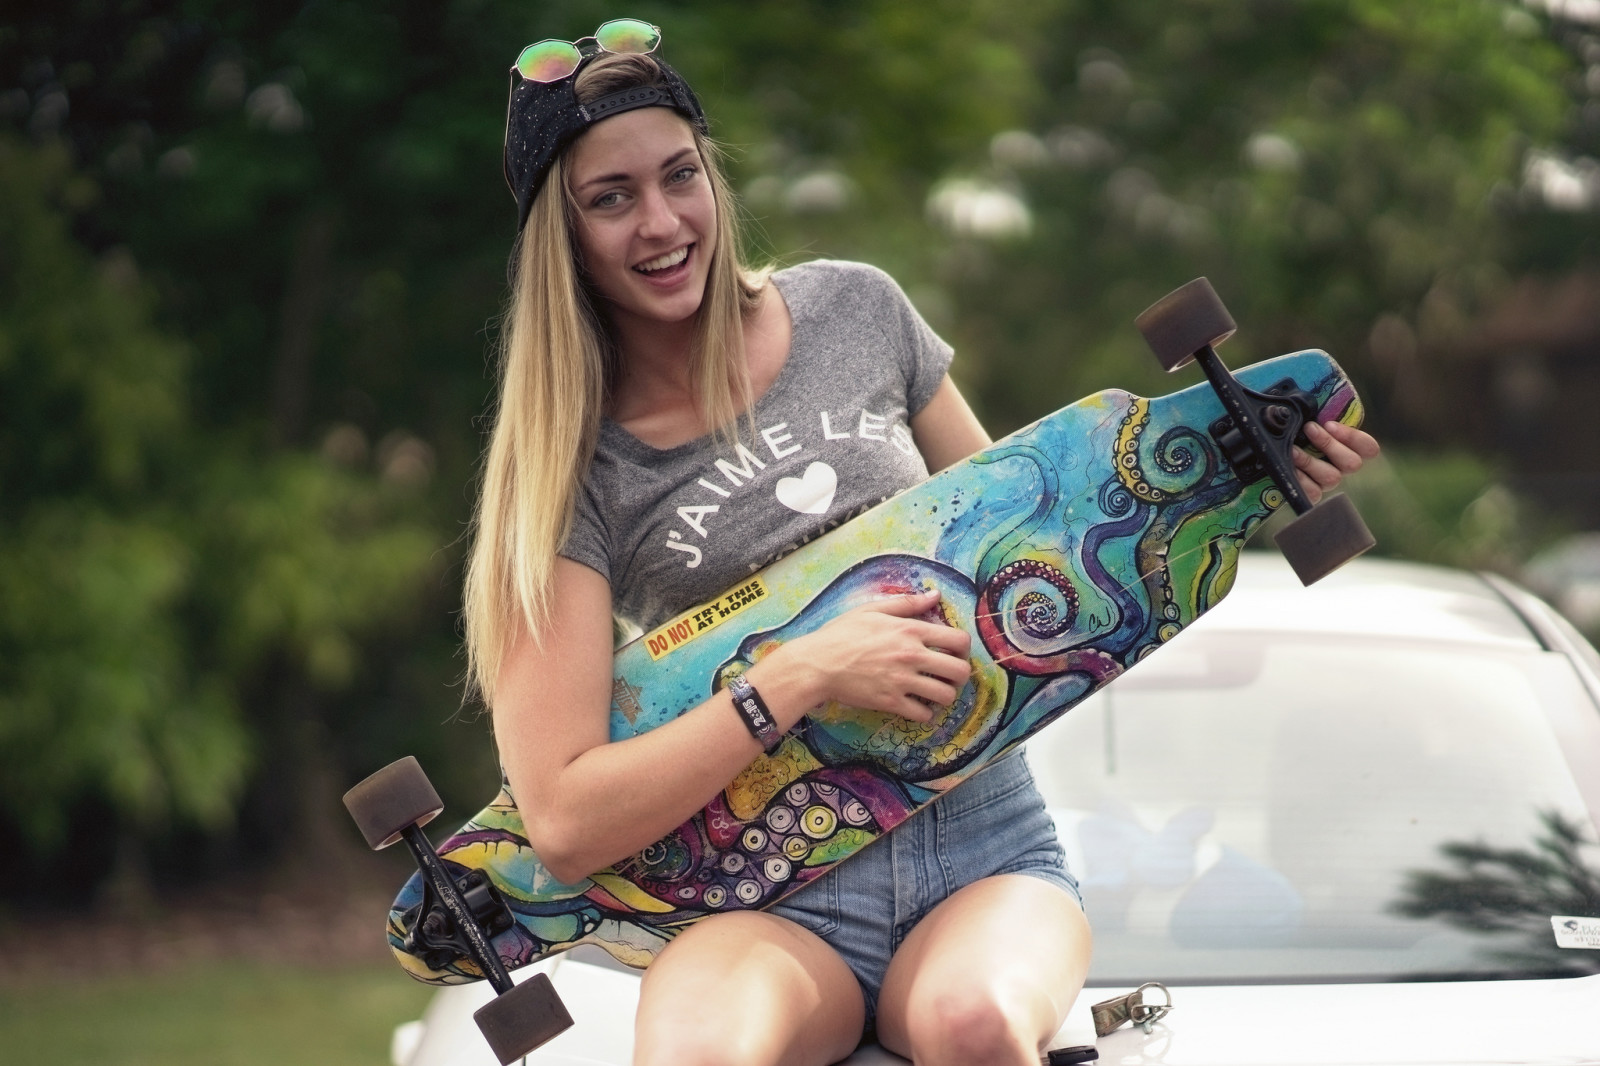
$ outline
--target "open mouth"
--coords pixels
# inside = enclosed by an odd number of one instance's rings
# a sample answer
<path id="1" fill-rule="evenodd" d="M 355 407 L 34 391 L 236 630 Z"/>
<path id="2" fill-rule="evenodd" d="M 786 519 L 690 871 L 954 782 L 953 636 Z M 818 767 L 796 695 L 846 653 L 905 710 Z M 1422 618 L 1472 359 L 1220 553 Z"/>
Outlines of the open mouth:
<path id="1" fill-rule="evenodd" d="M 667 274 L 685 263 L 694 244 L 689 244 L 651 260 L 635 265 L 632 269 L 646 276 L 659 276 Z"/>

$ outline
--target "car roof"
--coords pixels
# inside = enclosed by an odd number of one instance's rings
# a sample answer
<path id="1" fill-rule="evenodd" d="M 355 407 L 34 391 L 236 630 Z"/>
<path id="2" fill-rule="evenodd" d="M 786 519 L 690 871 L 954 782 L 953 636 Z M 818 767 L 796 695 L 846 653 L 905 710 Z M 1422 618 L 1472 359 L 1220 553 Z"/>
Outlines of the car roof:
<path id="1" fill-rule="evenodd" d="M 1370 558 L 1357 559 L 1310 587 L 1303 587 L 1280 555 L 1267 551 L 1248 551 L 1242 554 L 1234 590 L 1202 620 L 1205 633 L 1268 632 L 1323 637 L 1351 636 L 1377 640 L 1444 642 L 1510 650 L 1540 650 L 1545 646 L 1514 607 L 1489 581 L 1473 573 L 1416 563 Z"/>

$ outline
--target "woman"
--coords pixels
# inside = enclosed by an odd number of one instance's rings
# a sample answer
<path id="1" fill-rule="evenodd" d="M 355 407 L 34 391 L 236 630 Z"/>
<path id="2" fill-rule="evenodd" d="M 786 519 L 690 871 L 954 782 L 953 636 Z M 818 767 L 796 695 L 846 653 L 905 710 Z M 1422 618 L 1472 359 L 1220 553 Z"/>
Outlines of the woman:
<path id="1" fill-rule="evenodd" d="M 772 274 L 740 268 L 734 209 L 694 93 L 653 51 L 660 37 L 653 27 L 623 19 L 601 28 L 585 50 L 553 41 L 530 47 L 512 76 L 505 165 L 522 221 L 505 334 L 499 407 L 486 465 L 465 602 L 472 680 L 491 708 L 503 766 L 535 849 L 552 874 L 570 882 L 637 852 L 701 809 L 779 733 L 826 700 L 925 721 L 955 697 L 970 674 L 966 633 L 926 620 L 938 593 L 889 598 L 851 612 L 771 653 L 748 670 L 741 705 L 722 692 L 655 731 L 613 744 L 607 736 L 614 615 L 648 628 L 718 593 L 789 548 L 989 443 L 946 371 L 951 354 L 882 273 L 854 264 L 815 263 Z M 921 1064 L 1034 1063 L 1083 983 L 1091 948 L 1088 924 L 1023 758 L 1004 758 L 858 856 L 768 910 L 715 914 L 678 935 L 645 973 L 636 1027 L 636 1063 L 828 1063 L 850 1054 L 870 1024 L 883 1044 Z M 1298 457 L 1309 492 L 1318 493 L 1377 450 L 1366 435 L 1341 428 L 1311 436 L 1331 462 Z"/>

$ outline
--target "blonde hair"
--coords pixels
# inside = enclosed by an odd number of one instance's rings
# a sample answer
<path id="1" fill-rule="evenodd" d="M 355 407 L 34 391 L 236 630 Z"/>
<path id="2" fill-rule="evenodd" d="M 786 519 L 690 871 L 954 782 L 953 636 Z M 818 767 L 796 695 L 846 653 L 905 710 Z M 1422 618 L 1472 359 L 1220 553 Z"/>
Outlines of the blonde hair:
<path id="1" fill-rule="evenodd" d="M 564 174 L 563 155 L 551 168 L 515 247 L 512 289 L 500 332 L 498 401 L 483 470 L 464 591 L 464 621 L 469 691 L 491 705 L 507 644 L 520 628 L 537 640 L 549 619 L 554 562 L 571 528 L 574 506 L 596 446 L 603 411 L 620 369 L 621 358 L 604 318 L 604 303 L 583 280 L 574 228 L 576 209 Z M 716 204 L 716 241 L 690 353 L 690 379 L 702 421 L 724 441 L 736 440 L 738 414 L 752 405 L 743 334 L 743 320 L 758 306 L 769 270 L 751 272 L 739 262 L 740 236 L 736 204 L 722 171 L 720 150 L 696 129 L 693 133 Z M 580 103 L 636 85 L 658 83 L 660 70 L 648 56 L 605 55 L 586 66 L 574 86 Z"/>

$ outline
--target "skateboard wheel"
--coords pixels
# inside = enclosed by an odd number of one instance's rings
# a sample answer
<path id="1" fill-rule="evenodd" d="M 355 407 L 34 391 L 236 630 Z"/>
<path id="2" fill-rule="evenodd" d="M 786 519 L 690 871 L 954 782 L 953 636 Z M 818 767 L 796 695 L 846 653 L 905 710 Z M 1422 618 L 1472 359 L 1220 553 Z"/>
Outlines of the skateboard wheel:
<path id="1" fill-rule="evenodd" d="M 1207 346 L 1218 346 L 1237 330 L 1236 323 L 1207 279 L 1202 276 L 1173 291 L 1152 305 L 1137 317 L 1135 324 L 1163 367 L 1170 373 L 1193 361 L 1194 353 Z"/>
<path id="2" fill-rule="evenodd" d="M 1304 585 L 1310 585 L 1374 546 L 1376 541 L 1348 496 L 1342 493 L 1329 496 L 1284 527 L 1273 539 Z"/>
<path id="3" fill-rule="evenodd" d="M 499 995 L 474 1013 L 474 1021 L 502 1065 L 508 1066 L 572 1026 L 573 1022 L 547 974 L 540 973 Z"/>
<path id="4" fill-rule="evenodd" d="M 345 793 L 344 802 L 371 849 L 380 850 L 398 841 L 406 827 L 424 825 L 442 811 L 444 805 L 415 757 L 407 756 L 377 771 Z"/>

